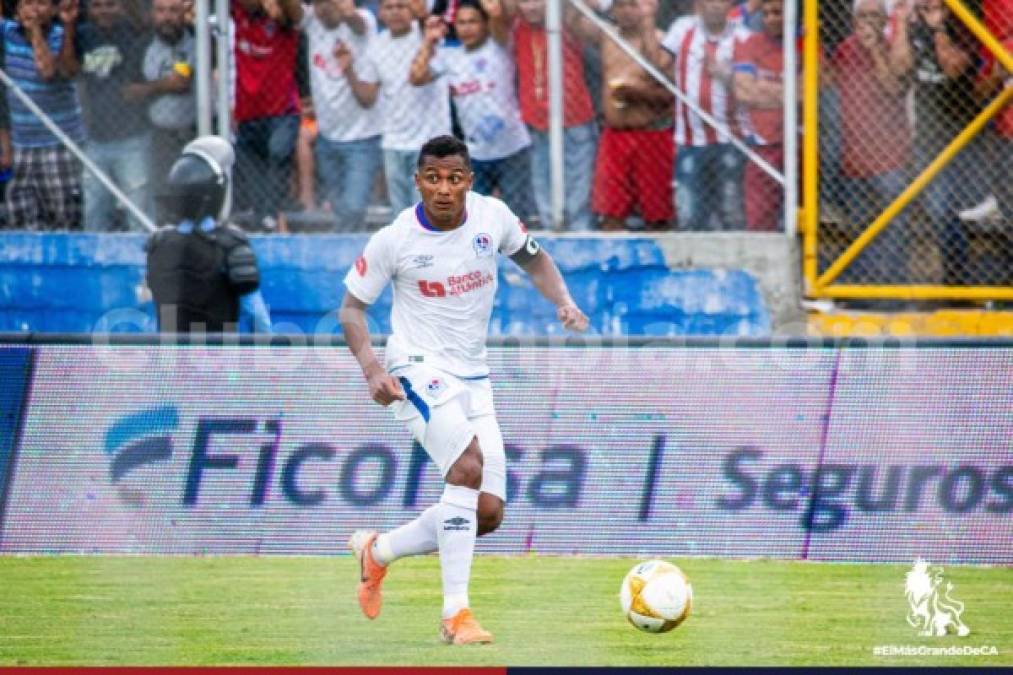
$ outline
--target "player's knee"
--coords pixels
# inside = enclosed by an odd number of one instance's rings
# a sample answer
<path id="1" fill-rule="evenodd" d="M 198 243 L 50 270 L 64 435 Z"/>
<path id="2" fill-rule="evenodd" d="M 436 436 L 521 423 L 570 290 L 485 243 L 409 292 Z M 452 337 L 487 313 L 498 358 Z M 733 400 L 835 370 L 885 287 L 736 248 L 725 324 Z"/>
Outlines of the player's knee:
<path id="1" fill-rule="evenodd" d="M 483 460 L 477 438 L 473 438 L 470 444 L 455 462 L 447 474 L 445 479 L 447 483 L 471 488 L 477 490 L 481 488 Z"/>
<path id="2" fill-rule="evenodd" d="M 493 532 L 501 525 L 504 515 L 504 510 L 503 501 L 497 497 L 484 493 L 480 495 L 478 507 L 478 528 L 477 533 L 479 537 Z"/>

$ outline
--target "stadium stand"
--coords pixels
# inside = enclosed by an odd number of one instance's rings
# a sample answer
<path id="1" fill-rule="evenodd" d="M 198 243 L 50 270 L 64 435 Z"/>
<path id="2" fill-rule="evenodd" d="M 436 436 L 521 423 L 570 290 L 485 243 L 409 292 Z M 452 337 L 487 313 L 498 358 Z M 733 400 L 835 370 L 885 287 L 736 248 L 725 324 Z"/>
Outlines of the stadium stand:
<path id="1" fill-rule="evenodd" d="M 648 238 L 546 238 L 545 246 L 559 262 L 577 302 L 589 313 L 593 332 L 608 335 L 768 335 L 771 329 L 770 313 L 754 276 L 742 270 L 698 269 L 669 269 L 658 241 Z M 154 316 L 151 303 L 143 291 L 144 264 L 143 235 L 39 234 L 7 232 L 0 252 L 0 331 L 77 332 L 154 332 Z M 338 330 L 334 315 L 344 291 L 339 281 L 362 249 L 366 235 L 256 236 L 251 239 L 261 262 L 264 294 L 277 332 L 309 333 Z M 554 309 L 538 295 L 531 283 L 511 261 L 500 260 L 500 287 L 490 329 L 492 335 L 541 336 L 561 330 L 554 320 Z M 390 289 L 370 308 L 371 331 L 389 333 Z"/>

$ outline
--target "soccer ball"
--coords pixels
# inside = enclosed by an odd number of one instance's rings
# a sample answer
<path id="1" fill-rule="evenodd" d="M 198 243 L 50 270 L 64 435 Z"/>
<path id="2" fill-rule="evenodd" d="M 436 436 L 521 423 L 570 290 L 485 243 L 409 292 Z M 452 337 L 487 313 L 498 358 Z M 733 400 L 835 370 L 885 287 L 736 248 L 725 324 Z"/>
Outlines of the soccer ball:
<path id="1" fill-rule="evenodd" d="M 640 630 L 653 633 L 668 632 L 684 621 L 690 613 L 692 604 L 692 588 L 685 574 L 676 565 L 657 559 L 640 563 L 633 567 L 623 580 L 620 595 L 622 609 L 629 622 Z"/>

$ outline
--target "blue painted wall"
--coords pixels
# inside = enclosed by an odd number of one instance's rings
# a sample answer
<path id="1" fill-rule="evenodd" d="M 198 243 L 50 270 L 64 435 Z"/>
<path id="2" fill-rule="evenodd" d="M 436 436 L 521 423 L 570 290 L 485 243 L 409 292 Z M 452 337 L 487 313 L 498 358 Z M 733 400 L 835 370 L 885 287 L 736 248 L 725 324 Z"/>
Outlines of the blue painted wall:
<path id="1" fill-rule="evenodd" d="M 648 238 L 540 238 L 559 265 L 578 304 L 589 314 L 594 332 L 610 335 L 740 335 L 761 336 L 770 334 L 770 316 L 754 277 L 741 270 L 669 270 L 655 241 Z M 99 331 L 138 332 L 154 330 L 152 303 L 139 301 L 144 272 L 143 234 L 42 234 L 14 232 L 0 235 L 0 331 L 81 332 Z M 335 313 L 343 295 L 342 278 L 367 241 L 364 235 L 308 235 L 252 237 L 253 246 L 261 261 L 264 294 L 278 332 L 340 332 Z M 490 330 L 493 335 L 549 335 L 561 333 L 551 305 L 540 297 L 527 278 L 511 261 L 500 259 L 500 286 Z M 389 331 L 389 288 L 370 310 L 371 331 L 381 333 Z"/>

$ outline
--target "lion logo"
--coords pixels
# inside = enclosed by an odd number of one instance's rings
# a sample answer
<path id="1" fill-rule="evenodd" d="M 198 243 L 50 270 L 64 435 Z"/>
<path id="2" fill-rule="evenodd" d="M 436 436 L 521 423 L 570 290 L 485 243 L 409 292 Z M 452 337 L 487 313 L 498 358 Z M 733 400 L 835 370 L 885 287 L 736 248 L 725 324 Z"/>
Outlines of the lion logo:
<path id="1" fill-rule="evenodd" d="M 954 587 L 949 581 L 945 582 L 945 594 L 940 588 L 943 583 L 943 568 L 931 565 L 919 557 L 905 577 L 905 594 L 910 606 L 910 611 L 906 617 L 909 625 L 919 630 L 920 636 L 944 636 L 952 632 L 962 637 L 970 634 L 970 629 L 960 619 L 965 604 L 952 598 L 950 594 Z"/>

